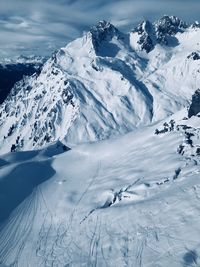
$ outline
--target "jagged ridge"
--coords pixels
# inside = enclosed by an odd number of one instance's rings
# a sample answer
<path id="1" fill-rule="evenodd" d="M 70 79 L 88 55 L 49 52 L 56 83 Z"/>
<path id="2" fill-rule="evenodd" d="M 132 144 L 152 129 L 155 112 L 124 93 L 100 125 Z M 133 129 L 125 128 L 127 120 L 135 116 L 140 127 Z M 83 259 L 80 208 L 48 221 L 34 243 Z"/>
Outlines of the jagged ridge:
<path id="1" fill-rule="evenodd" d="M 188 104 L 194 91 L 200 86 L 198 77 L 199 73 L 198 61 L 188 56 L 195 51 L 198 52 L 198 41 L 200 32 L 198 27 L 188 27 L 180 20 L 170 17 L 171 25 L 167 32 L 163 30 L 163 25 L 168 25 L 170 19 L 166 18 L 154 24 L 147 22 L 138 26 L 138 30 L 129 34 L 120 33 L 112 24 L 102 21 L 95 26 L 91 28 L 90 32 L 56 52 L 52 56 L 44 65 L 40 74 L 36 74 L 17 83 L 6 100 L 0 107 L 0 135 L 1 153 L 12 150 L 29 149 L 43 146 L 48 143 L 64 138 L 69 144 L 108 138 L 130 131 L 141 125 L 146 125 L 154 121 L 164 118 Z M 156 45 L 156 39 L 152 40 L 153 49 L 150 45 L 148 50 L 152 52 L 144 56 L 140 52 L 142 47 L 137 47 L 138 37 L 144 32 L 151 32 L 155 25 L 167 35 L 172 34 L 178 41 L 175 46 L 166 49 Z M 144 39 L 148 42 L 148 35 Z M 188 42 L 188 33 L 191 37 Z"/>

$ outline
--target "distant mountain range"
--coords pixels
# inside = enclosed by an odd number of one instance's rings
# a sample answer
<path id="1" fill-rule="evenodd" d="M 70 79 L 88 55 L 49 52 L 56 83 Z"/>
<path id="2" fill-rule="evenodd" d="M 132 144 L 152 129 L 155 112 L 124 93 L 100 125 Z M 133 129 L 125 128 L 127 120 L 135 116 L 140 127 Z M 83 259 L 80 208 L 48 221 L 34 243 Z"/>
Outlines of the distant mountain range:
<path id="1" fill-rule="evenodd" d="M 42 57 L 34 56 L 27 57 L 23 56 L 20 56 L 13 59 L 5 59 L 1 61 L 0 62 L 0 104 L 3 102 L 10 92 L 15 83 L 19 81 L 24 77 L 22 76 L 31 76 L 34 72 L 39 73 L 41 69 L 41 68 L 44 63 L 46 59 Z"/>

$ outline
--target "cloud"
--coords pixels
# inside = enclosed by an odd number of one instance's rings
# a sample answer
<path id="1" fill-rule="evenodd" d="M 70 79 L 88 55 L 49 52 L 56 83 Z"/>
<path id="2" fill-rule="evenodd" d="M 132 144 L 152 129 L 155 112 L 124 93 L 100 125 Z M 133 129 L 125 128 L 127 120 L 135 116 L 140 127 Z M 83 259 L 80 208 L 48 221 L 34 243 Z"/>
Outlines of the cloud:
<path id="1" fill-rule="evenodd" d="M 110 21 L 123 31 L 128 31 L 134 27 L 136 23 L 144 19 L 155 20 L 165 14 L 173 14 L 178 16 L 189 22 L 200 20 L 200 4 L 199 0 L 145 0 L 55 0 L 36 0 L 32 1 L 22 0 L 0 0 L 0 57 L 5 56 L 12 56 L 21 53 L 26 54 L 30 53 L 35 54 L 50 54 L 55 49 L 63 46 L 70 41 L 81 35 L 83 31 L 86 31 L 99 20 L 104 19 Z"/>

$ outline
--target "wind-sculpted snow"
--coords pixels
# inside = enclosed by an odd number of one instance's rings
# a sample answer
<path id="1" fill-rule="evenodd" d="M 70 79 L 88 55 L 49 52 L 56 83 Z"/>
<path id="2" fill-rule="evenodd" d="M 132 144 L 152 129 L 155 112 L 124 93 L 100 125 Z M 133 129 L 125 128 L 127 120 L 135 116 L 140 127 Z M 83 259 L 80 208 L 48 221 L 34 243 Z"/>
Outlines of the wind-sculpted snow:
<path id="1" fill-rule="evenodd" d="M 200 198 L 199 171 L 200 158 L 198 153 L 200 132 L 199 128 L 200 118 L 195 116 L 187 120 L 187 110 L 185 109 L 163 121 L 149 127 L 145 127 L 116 139 L 76 146 L 72 150 L 58 154 L 63 144 L 59 143 L 50 148 L 50 156 L 41 150 L 32 152 L 17 152 L 8 154 L 3 157 L 7 164 L 1 166 L 1 180 L 8 185 L 6 191 L 7 202 L 11 201 L 20 188 L 21 197 L 27 192 L 26 181 L 35 177 L 37 185 L 13 211 L 1 227 L 0 238 L 0 263 L 4 266 L 17 266 L 21 267 L 34 266 L 114 266 L 133 266 L 137 267 L 146 266 L 153 267 L 157 266 L 168 267 L 199 266 L 200 245 L 199 240 L 199 202 Z M 47 178 L 39 171 L 42 165 L 46 170 Z M 5 190 L 0 193 L 1 200 Z M 184 146 L 181 152 L 179 146 Z M 15 175 L 19 170 L 21 175 Z M 160 133 L 155 134 L 157 128 Z M 22 179 L 25 184 L 21 185 Z M 5 209 L 9 210 L 7 205 Z"/>
<path id="2" fill-rule="evenodd" d="M 165 118 L 189 104 L 193 94 L 200 86 L 199 71 L 199 62 L 198 58 L 200 29 L 197 23 L 192 25 L 187 25 L 176 17 L 164 17 L 153 24 L 149 22 L 142 23 L 137 29 L 129 34 L 123 34 L 108 22 L 101 21 L 82 37 L 74 41 L 53 54 L 51 58 L 45 63 L 40 74 L 25 78 L 16 84 L 8 97 L 0 108 L 0 152 L 2 153 L 42 147 L 51 142 L 64 139 L 70 145 L 105 139 L 123 134 L 142 126 Z M 142 33 L 152 31 L 153 28 L 158 33 L 162 32 L 169 42 L 164 44 L 155 39 L 149 47 L 148 35 L 144 35 L 145 45 L 141 39 Z M 143 45 L 148 46 L 148 53 L 143 49 Z"/>

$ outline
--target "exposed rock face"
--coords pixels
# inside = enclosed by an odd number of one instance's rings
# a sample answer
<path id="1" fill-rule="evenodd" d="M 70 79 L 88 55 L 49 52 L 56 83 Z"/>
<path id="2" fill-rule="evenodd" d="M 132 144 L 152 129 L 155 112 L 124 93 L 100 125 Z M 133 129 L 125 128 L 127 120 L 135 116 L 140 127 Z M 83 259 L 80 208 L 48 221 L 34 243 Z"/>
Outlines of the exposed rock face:
<path id="1" fill-rule="evenodd" d="M 172 37 L 179 32 L 183 32 L 185 29 L 189 27 L 189 25 L 180 19 L 174 16 L 167 16 L 165 15 L 159 20 L 153 23 L 152 23 L 148 21 L 143 21 L 135 30 L 140 36 L 140 37 L 137 43 L 141 45 L 141 49 L 146 51 L 148 53 L 153 50 L 156 44 L 160 44 L 169 45 L 169 40 L 168 42 L 169 37 Z"/>
<path id="2" fill-rule="evenodd" d="M 189 118 L 196 115 L 200 112 L 200 89 L 196 90 L 196 91 L 192 97 L 192 102 L 189 109 L 188 114 L 188 116 Z"/>
<path id="3" fill-rule="evenodd" d="M 196 60 L 200 60 L 200 53 L 196 52 L 192 52 L 190 55 L 189 54 L 187 58 L 190 59 Z"/>
<path id="4" fill-rule="evenodd" d="M 141 45 L 141 49 L 146 51 L 148 54 L 152 49 L 153 51 L 154 45 L 153 38 L 151 36 L 153 29 L 152 30 L 152 25 L 149 21 L 145 21 L 141 23 L 140 23 L 138 27 L 137 28 L 137 32 L 141 35 L 137 43 Z"/>
<path id="5" fill-rule="evenodd" d="M 199 39 L 200 29 L 189 28 L 181 33 L 173 36 L 168 35 L 181 30 L 184 25 L 179 19 L 169 17 L 153 23 L 147 21 L 140 24 L 135 32 L 123 33 L 118 30 L 110 23 L 103 21 L 92 27 L 89 32 L 85 33 L 82 38 L 77 39 L 55 52 L 52 56 L 43 66 L 39 74 L 35 74 L 30 77 L 25 77 L 14 86 L 6 99 L 0 106 L 0 154 L 12 151 L 27 150 L 43 147 L 52 142 L 64 139 L 69 145 L 105 139 L 129 132 L 141 126 L 163 119 L 186 106 L 196 88 L 200 88 L 199 69 L 199 62 L 195 60 L 188 60 L 187 56 L 195 51 L 199 51 Z M 156 29 L 167 36 L 170 48 L 166 45 L 158 44 Z M 171 46 L 171 39 L 177 39 L 178 48 Z M 149 52 L 156 47 L 153 53 L 141 53 L 141 48 Z M 27 64 L 27 59 L 22 59 L 20 63 L 25 61 Z M 169 23 L 169 30 L 165 29 Z"/>
<path id="6" fill-rule="evenodd" d="M 154 23 L 154 25 L 156 33 L 157 41 L 163 43 L 163 42 L 167 44 L 167 40 L 166 39 L 167 35 L 171 36 L 177 34 L 175 33 L 181 32 L 188 27 L 188 24 L 184 22 L 180 19 L 174 16 L 166 16 L 166 15 L 161 18 L 161 19 Z"/>
<path id="7" fill-rule="evenodd" d="M 197 21 L 196 21 L 190 26 L 193 28 L 200 28 L 200 23 Z"/>
<path id="8" fill-rule="evenodd" d="M 97 52 L 102 41 L 109 41 L 109 39 L 111 39 L 116 35 L 118 35 L 119 31 L 110 23 L 103 20 L 104 21 L 101 21 L 96 25 L 92 27 L 91 28 L 89 34 L 91 34 L 92 41 L 95 51 Z"/>

